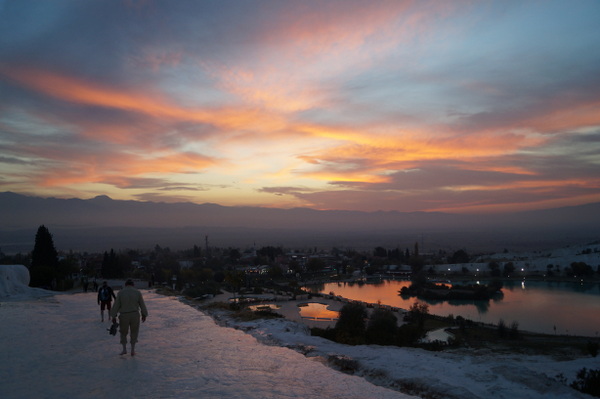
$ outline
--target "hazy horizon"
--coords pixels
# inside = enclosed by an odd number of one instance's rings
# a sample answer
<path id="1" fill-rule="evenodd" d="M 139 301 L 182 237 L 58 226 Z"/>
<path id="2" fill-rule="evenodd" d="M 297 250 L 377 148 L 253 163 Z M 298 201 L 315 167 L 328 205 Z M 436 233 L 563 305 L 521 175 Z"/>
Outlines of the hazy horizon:
<path id="1" fill-rule="evenodd" d="M 465 247 L 477 251 L 500 251 L 506 247 L 522 250 L 540 250 L 600 239 L 600 203 L 574 207 L 496 215 L 473 215 L 419 212 L 408 213 L 396 212 L 320 211 L 307 208 L 281 209 L 250 207 L 227 207 L 211 204 L 180 203 L 176 204 L 114 200 L 104 197 L 87 200 L 32 197 L 6 192 L 0 194 L 0 213 L 3 223 L 0 227 L 0 248 L 4 253 L 27 252 L 32 248 L 37 227 L 43 224 L 51 230 L 60 250 L 100 251 L 114 249 L 136 249 L 151 248 L 157 244 L 175 249 L 190 248 L 194 245 L 204 246 L 206 235 L 213 246 L 222 247 L 280 246 L 298 248 L 347 248 L 366 250 L 381 246 L 389 248 L 413 248 L 416 241 L 425 250 L 454 250 Z"/>

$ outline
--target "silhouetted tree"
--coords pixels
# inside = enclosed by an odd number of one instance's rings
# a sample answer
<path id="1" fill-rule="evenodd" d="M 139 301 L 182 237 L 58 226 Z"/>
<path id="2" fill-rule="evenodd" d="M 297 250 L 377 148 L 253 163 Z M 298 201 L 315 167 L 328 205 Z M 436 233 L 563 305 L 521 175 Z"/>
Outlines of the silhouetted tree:
<path id="1" fill-rule="evenodd" d="M 225 282 L 230 286 L 233 291 L 235 296 L 235 293 L 240 291 L 242 286 L 244 286 L 246 275 L 243 271 L 230 271 L 225 274 Z"/>
<path id="2" fill-rule="evenodd" d="M 213 276 L 213 280 L 218 283 L 221 283 L 225 281 L 226 276 L 224 272 L 219 270 L 220 271 L 215 271 Z"/>
<path id="3" fill-rule="evenodd" d="M 228 255 L 229 261 L 234 262 L 232 263 L 238 262 L 241 257 L 241 252 L 236 248 L 230 248 L 232 247 L 228 248 Z"/>
<path id="4" fill-rule="evenodd" d="M 397 322 L 397 318 L 391 311 L 383 309 L 375 309 L 372 313 L 367 326 L 366 333 L 367 342 L 371 344 L 386 345 L 391 345 L 395 343 L 398 330 Z"/>
<path id="5" fill-rule="evenodd" d="M 324 261 L 323 260 L 319 258 L 312 257 L 307 261 L 306 265 L 307 271 L 312 272 L 316 272 L 320 271 L 324 269 L 326 265 Z"/>
<path id="6" fill-rule="evenodd" d="M 584 262 L 572 262 L 570 266 L 571 266 L 571 270 L 573 275 L 576 276 L 591 276 L 595 273 L 594 272 L 591 266 L 588 265 Z"/>
<path id="7" fill-rule="evenodd" d="M 519 323 L 517 321 L 513 321 L 510 328 L 509 334 L 509 338 L 515 340 L 513 339 L 518 339 L 520 335 L 518 327 L 519 327 Z"/>
<path id="8" fill-rule="evenodd" d="M 489 261 L 488 267 L 491 271 L 491 275 L 495 277 L 499 277 L 501 273 L 500 271 L 500 267 L 498 263 L 494 261 L 490 262 Z"/>
<path id="9" fill-rule="evenodd" d="M 380 246 L 374 249 L 374 253 L 372 254 L 376 257 L 387 258 L 388 254 L 387 250 L 384 248 Z"/>
<path id="10" fill-rule="evenodd" d="M 257 255 L 267 257 L 270 261 L 274 261 L 275 257 L 283 254 L 283 249 L 280 247 L 267 246 L 265 247 L 260 248 L 262 249 L 257 250 Z"/>
<path id="11" fill-rule="evenodd" d="M 11 256 L 6 256 L 6 255 L 0 260 L 0 264 L 20 264 L 30 268 L 31 260 L 29 254 L 26 254 L 18 253 Z"/>
<path id="12" fill-rule="evenodd" d="M 400 261 L 404 259 L 404 254 L 399 248 L 395 248 L 395 249 L 388 250 L 388 258 L 391 259 L 396 260 L 400 260 Z"/>
<path id="13" fill-rule="evenodd" d="M 505 263 L 503 273 L 505 277 L 507 277 L 511 275 L 515 271 L 515 267 L 513 263 L 511 262 Z"/>
<path id="14" fill-rule="evenodd" d="M 507 333 L 507 329 L 506 324 L 502 318 L 498 321 L 497 330 L 499 337 L 504 338 L 506 337 Z"/>
<path id="15" fill-rule="evenodd" d="M 600 369 L 592 370 L 588 370 L 585 368 L 578 370 L 577 379 L 571 383 L 571 387 L 581 392 L 589 394 L 593 396 L 600 397 Z"/>
<path id="16" fill-rule="evenodd" d="M 416 322 L 420 329 L 424 328 L 424 323 L 426 318 L 429 313 L 429 307 L 426 303 L 420 302 L 414 302 L 412 306 L 410 307 L 409 311 L 409 315 L 410 319 Z"/>
<path id="17" fill-rule="evenodd" d="M 101 268 L 102 276 L 105 278 L 116 278 L 122 276 L 122 268 L 120 267 L 119 258 L 113 249 L 111 249 L 110 253 L 106 252 L 104 254 Z"/>
<path id="18" fill-rule="evenodd" d="M 600 345 L 598 342 L 588 341 L 587 346 L 587 350 L 590 355 L 595 358 L 596 357 L 597 357 L 600 346 Z"/>
<path id="19" fill-rule="evenodd" d="M 470 259 L 469 254 L 468 256 L 467 252 L 462 249 L 461 249 L 457 251 L 449 258 L 449 263 L 457 264 L 462 263 L 468 263 Z"/>
<path id="20" fill-rule="evenodd" d="M 61 277 L 58 272 L 58 254 L 55 248 L 52 236 L 47 228 L 42 224 L 38 229 L 36 234 L 34 248 L 31 255 L 30 278 L 30 285 L 37 287 L 44 287 L 53 288 L 53 282 L 55 286 L 57 278 Z"/>
<path id="21" fill-rule="evenodd" d="M 365 343 L 365 321 L 367 317 L 367 313 L 365 308 L 363 305 L 356 303 L 348 303 L 343 306 L 339 313 L 339 318 L 335 326 L 336 334 L 336 341 L 344 344 L 357 345 Z"/>
<path id="22" fill-rule="evenodd" d="M 268 276 L 273 279 L 279 278 L 283 276 L 284 275 L 283 271 L 280 266 L 276 265 L 275 265 L 268 267 Z"/>
<path id="23" fill-rule="evenodd" d="M 199 246 L 195 245 L 193 247 L 193 256 L 196 257 L 196 258 L 201 256 L 202 254 L 202 252 Z"/>

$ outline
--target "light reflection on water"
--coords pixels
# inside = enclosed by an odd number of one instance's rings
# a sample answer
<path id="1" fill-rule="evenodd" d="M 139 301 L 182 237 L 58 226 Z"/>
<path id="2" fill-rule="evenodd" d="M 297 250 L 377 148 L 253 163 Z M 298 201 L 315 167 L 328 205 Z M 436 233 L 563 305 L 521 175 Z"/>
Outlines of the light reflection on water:
<path id="1" fill-rule="evenodd" d="M 328 309 L 328 305 L 323 304 L 314 302 L 303 304 L 298 305 L 300 311 L 301 317 L 311 319 L 337 319 L 339 315 L 337 311 L 333 311 Z"/>
<path id="2" fill-rule="evenodd" d="M 261 304 L 257 305 L 253 305 L 247 307 L 253 311 L 263 311 L 276 310 L 281 308 L 281 306 L 276 304 Z"/>
<path id="3" fill-rule="evenodd" d="M 422 301 L 429 305 L 430 313 L 445 316 L 452 315 L 487 323 L 497 323 L 502 318 L 508 326 L 514 321 L 518 322 L 519 329 L 536 332 L 591 336 L 597 336 L 600 329 L 600 284 L 556 282 L 545 282 L 513 281 L 504 283 L 503 297 L 485 301 L 468 301 L 464 300 L 446 301 Z M 397 294 L 402 287 L 410 285 L 410 281 L 382 281 L 377 283 L 329 283 L 310 288 L 312 292 L 331 293 L 350 299 L 373 303 L 380 302 L 387 305 L 408 309 L 418 299 L 414 298 L 404 299 Z"/>

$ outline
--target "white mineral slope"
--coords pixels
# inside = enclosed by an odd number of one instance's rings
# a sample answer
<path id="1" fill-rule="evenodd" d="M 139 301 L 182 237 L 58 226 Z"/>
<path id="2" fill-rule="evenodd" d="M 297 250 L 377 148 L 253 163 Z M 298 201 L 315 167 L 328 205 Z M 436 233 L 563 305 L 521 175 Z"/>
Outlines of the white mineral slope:
<path id="1" fill-rule="evenodd" d="M 356 374 L 379 385 L 394 387 L 413 387 L 412 392 L 424 397 L 467 399 L 479 398 L 522 399 L 541 399 L 592 398 L 571 388 L 555 377 L 562 375 L 570 385 L 580 368 L 600 369 L 600 359 L 573 353 L 572 360 L 559 360 L 544 356 L 528 356 L 520 354 L 499 354 L 484 350 L 459 350 L 444 352 L 431 352 L 415 348 L 384 347 L 375 345 L 351 346 L 337 344 L 319 337 L 310 336 L 306 327 L 283 319 L 276 319 L 248 322 L 241 322 L 216 314 L 222 324 L 244 330 L 266 344 L 286 346 L 295 349 L 308 357 L 327 358 L 335 356 L 356 361 Z"/>
<path id="2" fill-rule="evenodd" d="M 212 318 L 172 297 L 166 297 L 143 290 L 150 316 L 142 326 L 136 356 L 120 356 L 118 337 L 107 333 L 108 322 L 101 323 L 95 292 L 47 296 L 32 289 L 32 295 L 26 299 L 21 291 L 17 297 L 0 296 L 0 395 L 3 399 L 24 398 L 213 398 L 217 399 L 320 398 L 407 398 L 411 396 L 373 384 L 358 376 L 348 375 L 326 366 L 317 358 L 308 358 L 294 350 L 279 346 L 266 346 L 242 331 L 216 325 Z"/>
<path id="3" fill-rule="evenodd" d="M 0 301 L 26 299 L 34 297 L 41 297 L 53 295 L 53 292 L 37 288 L 29 287 L 30 278 L 29 271 L 24 265 L 0 265 Z"/>
<path id="4" fill-rule="evenodd" d="M 489 353 L 485 351 L 430 352 L 412 348 L 340 345 L 309 334 L 306 326 L 294 321 L 279 319 L 239 322 L 223 314 L 208 315 L 174 297 L 165 297 L 143 289 L 150 315 L 142 327 L 136 356 L 119 356 L 118 337 L 107 334 L 108 323 L 101 323 L 95 293 L 57 294 L 42 290 L 20 287 L 17 296 L 0 291 L 0 397 L 5 398 L 208 398 L 409 398 L 396 389 L 411 387 L 416 396 L 453 399 L 488 398 L 515 399 L 592 398 L 570 388 L 554 378 L 561 373 L 570 383 L 580 368 L 600 369 L 600 358 L 578 356 L 573 360 L 558 360 L 547 357 Z M 335 370 L 324 364 L 330 358 L 349 359 L 355 370 L 352 376 Z M 219 318 L 219 325 L 215 324 L 213 317 Z"/>

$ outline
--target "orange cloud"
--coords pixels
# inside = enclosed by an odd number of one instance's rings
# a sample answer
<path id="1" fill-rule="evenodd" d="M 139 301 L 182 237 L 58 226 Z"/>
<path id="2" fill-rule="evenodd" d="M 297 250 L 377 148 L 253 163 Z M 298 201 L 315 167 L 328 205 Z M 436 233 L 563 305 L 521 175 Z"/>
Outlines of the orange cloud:
<path id="1" fill-rule="evenodd" d="M 227 132 L 225 141 L 255 139 L 257 134 L 275 139 L 282 135 L 289 139 L 290 134 L 307 135 L 320 140 L 325 140 L 318 151 L 301 155 L 296 158 L 313 165 L 310 169 L 296 168 L 292 171 L 297 175 L 324 181 L 384 183 L 389 181 L 388 171 L 411 167 L 411 163 L 427 160 L 444 159 L 466 160 L 503 155 L 528 146 L 538 145 L 543 142 L 543 138 L 507 133 L 484 132 L 476 135 L 441 135 L 428 131 L 399 132 L 395 135 L 378 133 L 379 128 L 366 126 L 348 128 L 343 126 L 328 126 L 287 121 L 280 115 L 257 109 L 187 109 L 176 106 L 160 98 L 139 92 L 127 92 L 99 86 L 75 79 L 39 71 L 21 69 L 3 73 L 24 85 L 61 100 L 90 105 L 120 109 L 160 118 L 207 123 L 226 129 L 240 129 L 240 131 Z M 186 173 L 204 169 L 214 164 L 215 160 L 206 157 L 179 154 L 163 156 L 136 157 L 134 162 L 127 158 L 117 162 L 109 155 L 110 162 L 84 160 L 103 169 L 118 173 L 138 175 L 148 173 Z M 107 126 L 94 126 L 83 133 L 97 138 L 99 133 L 103 140 L 121 144 L 144 143 L 141 139 L 149 130 L 119 125 Z M 63 175 L 46 177 L 44 185 L 70 184 L 87 181 L 102 181 L 103 173 L 97 173 L 93 166 L 75 173 L 70 172 Z M 283 165 L 281 170 L 292 170 Z"/>
<path id="2" fill-rule="evenodd" d="M 527 197 L 525 201 L 521 201 L 494 203 L 479 203 L 475 202 L 471 203 L 467 201 L 458 203 L 448 206 L 431 207 L 428 211 L 466 213 L 490 213 L 517 212 L 529 210 L 544 209 L 569 206 L 581 205 L 600 201 L 600 195 L 596 194 L 591 195 L 561 196 L 558 198 L 533 198 Z"/>
<path id="3" fill-rule="evenodd" d="M 38 174 L 38 183 L 43 186 L 59 186 L 86 183 L 100 183 L 118 180 L 119 176 L 137 176 L 163 174 L 195 173 L 215 165 L 215 160 L 201 155 L 190 153 L 176 153 L 148 156 L 121 152 L 117 153 L 109 153 L 105 152 L 100 155 L 87 154 L 70 154 L 69 168 L 59 166 L 47 168 Z M 47 159 L 59 161 L 64 158 L 65 153 L 57 149 L 53 151 L 39 149 Z"/>
<path id="4" fill-rule="evenodd" d="M 154 173 L 189 173 L 196 172 L 214 165 L 215 161 L 211 158 L 191 153 L 177 153 L 160 156 L 139 157 L 135 162 L 127 163 L 129 173 L 135 174 Z"/>
<path id="5" fill-rule="evenodd" d="M 271 109 L 287 112 L 305 110 L 328 105 L 327 89 L 333 91 L 336 79 L 344 75 L 356 75 L 391 56 L 395 58 L 401 53 L 403 45 L 410 44 L 417 40 L 424 41 L 436 28 L 436 21 L 447 16 L 458 10 L 459 4 L 429 4 L 426 11 L 417 2 L 409 0 L 380 3 L 376 8 L 362 4 L 344 4 L 344 10 L 341 14 L 337 5 L 322 4 L 317 13 L 301 4 L 289 5 L 274 21 L 264 24 L 264 31 L 258 34 L 259 50 L 249 58 L 236 63 L 218 66 L 203 61 L 199 62 L 219 83 L 221 88 L 240 97 L 247 102 Z M 416 55 L 412 52 L 399 57 L 404 65 L 416 62 Z"/>
<path id="6" fill-rule="evenodd" d="M 371 184 L 384 183 L 388 183 L 391 179 L 387 176 L 382 175 L 351 172 L 342 172 L 336 173 L 329 170 L 328 171 L 318 172 L 308 172 L 302 173 L 302 176 L 322 181 L 331 182 L 360 183 L 367 183 Z"/>
<path id="7" fill-rule="evenodd" d="M 212 125 L 226 129 L 261 129 L 274 130 L 282 128 L 285 124 L 282 118 L 272 114 L 267 115 L 257 109 L 239 108 L 188 109 L 173 105 L 156 95 L 145 92 L 128 92 L 104 87 L 77 79 L 63 76 L 44 71 L 25 68 L 0 71 L 5 75 L 25 86 L 55 98 L 65 101 L 86 105 L 90 105 L 136 112 L 158 118 L 166 118 L 174 120 L 199 122 Z"/>
<path id="8" fill-rule="evenodd" d="M 464 185 L 450 188 L 454 191 L 473 191 L 482 190 L 486 191 L 495 190 L 504 190 L 527 189 L 539 191 L 554 191 L 559 187 L 576 186 L 589 188 L 593 187 L 597 188 L 600 187 L 600 181 L 596 181 L 592 182 L 588 180 L 578 179 L 553 180 L 548 179 L 543 180 L 527 180 L 513 181 L 504 184 Z"/>
<path id="9" fill-rule="evenodd" d="M 440 159 L 445 160 L 459 160 L 463 162 L 473 161 L 475 165 L 475 170 L 483 168 L 487 170 L 506 171 L 510 170 L 523 174 L 529 174 L 533 173 L 522 168 L 490 166 L 476 162 L 482 159 L 510 154 L 522 148 L 540 144 L 544 139 L 512 134 L 494 134 L 466 136 L 455 136 L 438 138 L 412 134 L 406 134 L 398 137 L 388 136 L 370 136 L 356 132 L 325 130 L 310 128 L 311 132 L 329 138 L 348 139 L 353 143 L 329 148 L 310 154 L 304 155 L 300 158 L 313 165 L 319 165 L 326 170 L 323 174 L 331 173 L 334 165 L 341 165 L 359 162 L 356 168 L 350 167 L 346 168 L 340 167 L 335 169 L 338 179 L 359 180 L 353 176 L 356 172 L 363 176 L 367 170 L 376 175 L 391 169 L 404 169 L 409 168 L 417 162 Z M 368 181 L 372 179 L 381 180 L 381 177 L 372 177 Z M 310 171 L 306 175 L 312 175 L 316 172 Z"/>
<path id="10" fill-rule="evenodd" d="M 526 125 L 535 130 L 542 132 L 552 132 L 570 130 L 594 126 L 600 126 L 600 101 L 590 101 L 592 102 L 577 104 L 554 110 L 543 114 L 525 122 Z"/>
<path id="11" fill-rule="evenodd" d="M 533 171 L 517 166 L 508 166 L 496 165 L 492 164 L 493 160 L 490 163 L 472 162 L 466 166 L 469 170 L 476 171 L 497 172 L 506 174 L 519 175 L 536 175 L 537 173 Z M 464 167 L 460 169 L 464 169 Z"/>

